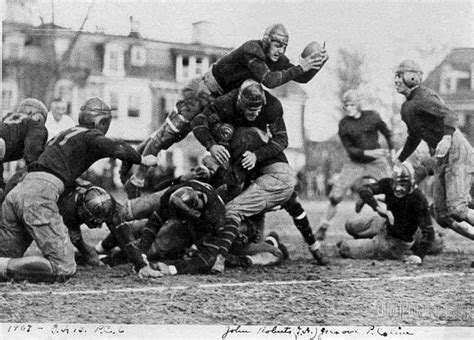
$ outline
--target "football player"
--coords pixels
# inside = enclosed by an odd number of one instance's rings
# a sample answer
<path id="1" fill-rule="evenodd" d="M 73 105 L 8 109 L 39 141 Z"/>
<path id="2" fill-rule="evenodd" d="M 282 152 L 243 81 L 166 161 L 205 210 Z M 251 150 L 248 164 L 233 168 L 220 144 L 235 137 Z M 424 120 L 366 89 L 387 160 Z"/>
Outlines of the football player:
<path id="1" fill-rule="evenodd" d="M 113 140 L 105 137 L 112 118 L 110 107 L 100 98 L 94 97 L 87 100 L 80 110 L 79 117 L 79 125 L 64 131 L 50 141 L 39 158 L 28 166 L 28 171 L 23 180 L 8 193 L 2 205 L 3 222 L 0 228 L 0 280 L 19 280 L 44 281 L 65 280 L 74 275 L 76 268 L 73 247 L 58 208 L 58 198 L 64 191 L 72 188 L 76 179 L 96 161 L 106 157 L 114 157 L 134 163 L 152 166 L 156 164 L 156 156 L 142 156 L 126 143 Z M 35 240 L 44 257 L 38 256 L 22 257 L 32 240 Z M 157 272 L 148 267 L 144 267 L 139 275 L 146 276 L 159 276 Z"/>

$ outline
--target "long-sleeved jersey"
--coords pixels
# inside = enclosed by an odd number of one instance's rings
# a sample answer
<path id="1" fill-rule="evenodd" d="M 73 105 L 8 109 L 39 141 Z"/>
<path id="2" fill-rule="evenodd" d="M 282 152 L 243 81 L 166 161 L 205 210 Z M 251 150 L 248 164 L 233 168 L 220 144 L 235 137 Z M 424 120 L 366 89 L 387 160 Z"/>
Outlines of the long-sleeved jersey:
<path id="1" fill-rule="evenodd" d="M 401 107 L 401 114 L 402 120 L 406 123 L 408 131 L 408 136 L 402 151 L 398 159 L 403 162 L 407 157 L 411 155 L 423 139 L 432 150 L 436 149 L 437 145 L 444 135 L 452 135 L 457 127 L 457 115 L 445 105 L 435 91 L 420 85 L 411 92 Z"/>
<path id="2" fill-rule="evenodd" d="M 27 116 L 22 114 L 13 114 L 0 125 L 0 136 L 5 142 L 5 155 L 2 162 L 7 162 L 17 160 L 23 158 L 27 165 L 34 161 L 36 161 L 44 149 L 48 134 L 44 124 L 34 120 Z M 0 163 L 1 183 L 3 187 L 3 165 Z"/>
<path id="3" fill-rule="evenodd" d="M 97 160 L 108 157 L 114 157 L 137 164 L 141 163 L 141 155 L 132 147 L 126 143 L 121 141 L 116 141 L 106 137 L 101 131 L 80 126 L 76 126 L 60 133 L 56 137 L 49 141 L 44 151 L 35 163 L 30 164 L 28 168 L 29 172 L 38 171 L 44 171 L 52 174 L 61 179 L 64 183 L 66 188 L 70 188 L 74 185 L 74 181 Z"/>
<path id="4" fill-rule="evenodd" d="M 367 163 L 373 161 L 375 158 L 364 155 L 364 150 L 371 150 L 381 148 L 378 139 L 378 132 L 382 133 L 386 139 L 389 149 L 393 149 L 393 145 L 391 137 L 391 133 L 387 126 L 381 118 L 379 114 L 373 111 L 361 111 L 361 116 L 358 118 L 354 118 L 347 116 L 342 119 L 339 124 L 339 134 L 341 141 L 351 160 L 360 163 Z"/>
<path id="5" fill-rule="evenodd" d="M 226 239 L 227 235 L 224 229 L 225 207 L 223 201 L 210 185 L 205 183 L 194 180 L 190 180 L 170 187 L 163 195 L 160 200 L 159 208 L 150 218 L 145 227 L 154 227 L 156 235 L 165 221 L 171 218 L 183 220 L 192 225 L 194 243 L 198 244 L 198 252 L 195 256 L 191 258 L 175 260 L 170 262 L 175 266 L 179 274 L 183 274 L 204 273 L 209 271 L 213 264 L 213 260 L 218 253 L 219 247 L 215 244 L 217 239 Z M 169 200 L 170 196 L 177 190 L 183 187 L 190 187 L 205 194 L 207 199 L 203 208 L 199 210 L 201 214 L 199 218 L 192 218 L 189 216 L 184 216 L 170 207 Z"/>
<path id="6" fill-rule="evenodd" d="M 318 71 L 314 69 L 304 72 L 301 66 L 296 66 L 290 63 L 289 59 L 285 55 L 281 56 L 277 62 L 273 62 L 268 59 L 263 49 L 262 41 L 257 40 L 249 40 L 220 59 L 212 66 L 212 73 L 217 82 L 225 94 L 238 87 L 247 79 L 254 79 L 269 88 L 275 88 L 292 80 L 301 83 L 306 83 L 310 81 Z"/>
<path id="7" fill-rule="evenodd" d="M 287 162 L 286 157 L 282 151 L 288 146 L 288 139 L 286 127 L 283 117 L 283 110 L 281 104 L 278 99 L 266 92 L 265 93 L 267 101 L 257 118 L 253 121 L 247 121 L 237 103 L 239 89 L 235 89 L 227 94 L 219 97 L 201 113 L 195 117 L 191 123 L 195 137 L 209 150 L 213 145 L 217 143 L 212 134 L 212 130 L 214 125 L 221 122 L 232 124 L 235 128 L 242 127 L 256 127 L 265 132 L 268 130 L 271 134 L 270 141 L 259 148 L 253 151 L 257 158 L 258 166 L 263 166 L 277 162 Z"/>
<path id="8" fill-rule="evenodd" d="M 429 211 L 428 201 L 422 192 L 417 187 L 409 194 L 402 198 L 396 197 L 393 192 L 391 178 L 384 178 L 373 184 L 366 184 L 361 187 L 358 192 L 363 201 L 376 210 L 378 203 L 373 195 L 384 194 L 387 210 L 391 211 L 394 217 L 394 226 L 387 225 L 387 232 L 394 237 L 402 240 L 406 242 L 411 242 L 417 229 L 420 228 L 424 239 L 430 240 L 434 240 L 434 232 Z"/>

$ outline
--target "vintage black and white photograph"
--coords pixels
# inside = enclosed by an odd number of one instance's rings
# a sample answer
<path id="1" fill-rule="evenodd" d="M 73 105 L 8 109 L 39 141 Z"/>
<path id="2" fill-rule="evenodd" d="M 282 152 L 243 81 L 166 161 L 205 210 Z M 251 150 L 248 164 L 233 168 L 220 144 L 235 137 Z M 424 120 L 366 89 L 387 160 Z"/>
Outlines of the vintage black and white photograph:
<path id="1" fill-rule="evenodd" d="M 340 1 L 332 0 L 2 0 L 2 93 L 0 140 L 0 339 L 72 339 L 111 338 L 210 339 L 464 339 L 474 336 L 474 202 L 472 198 L 474 163 L 474 3 L 469 0 Z"/>

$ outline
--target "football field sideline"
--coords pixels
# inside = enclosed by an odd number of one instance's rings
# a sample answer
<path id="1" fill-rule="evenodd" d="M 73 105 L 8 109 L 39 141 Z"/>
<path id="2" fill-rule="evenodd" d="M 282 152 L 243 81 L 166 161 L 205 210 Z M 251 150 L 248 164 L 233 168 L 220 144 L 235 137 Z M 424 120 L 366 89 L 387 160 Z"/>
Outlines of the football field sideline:
<path id="1" fill-rule="evenodd" d="M 369 281 L 398 281 L 421 280 L 434 278 L 462 276 L 466 277 L 473 276 L 474 273 L 459 273 L 437 272 L 411 276 L 368 277 L 320 280 L 301 280 L 279 281 L 263 281 L 259 282 L 253 281 L 229 283 L 214 283 L 208 284 L 186 285 L 168 286 L 148 287 L 118 288 L 108 289 L 53 291 L 27 291 L 5 292 L 1 296 L 31 296 L 50 295 L 59 296 L 82 295 L 112 294 L 115 293 L 138 293 L 161 292 L 176 290 L 185 290 L 194 288 L 201 289 L 230 288 L 238 287 L 257 286 L 274 286 L 297 285 L 312 285 L 332 283 L 371 282 Z"/>

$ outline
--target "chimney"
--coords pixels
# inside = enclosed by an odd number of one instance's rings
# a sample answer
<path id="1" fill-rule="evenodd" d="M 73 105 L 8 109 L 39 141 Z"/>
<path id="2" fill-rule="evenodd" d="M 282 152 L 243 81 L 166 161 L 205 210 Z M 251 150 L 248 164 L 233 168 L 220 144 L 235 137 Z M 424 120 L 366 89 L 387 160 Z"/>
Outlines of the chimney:
<path id="1" fill-rule="evenodd" d="M 192 38 L 192 42 L 196 44 L 207 45 L 216 45 L 215 38 L 216 38 L 215 34 L 216 30 L 215 28 L 215 24 L 209 21 L 199 21 L 192 24 L 193 25 Z"/>
<path id="2" fill-rule="evenodd" d="M 130 28 L 131 26 L 129 37 L 140 39 L 141 39 L 141 35 L 139 31 L 139 21 L 133 18 L 133 16 L 130 16 Z"/>

